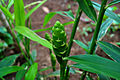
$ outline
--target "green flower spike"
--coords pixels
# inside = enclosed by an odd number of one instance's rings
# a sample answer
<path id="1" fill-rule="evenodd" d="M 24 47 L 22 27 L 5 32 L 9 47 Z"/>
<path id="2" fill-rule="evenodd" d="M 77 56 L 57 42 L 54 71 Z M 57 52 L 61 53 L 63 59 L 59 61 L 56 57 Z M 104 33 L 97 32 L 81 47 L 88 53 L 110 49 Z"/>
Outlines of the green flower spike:
<path id="1" fill-rule="evenodd" d="M 58 20 L 53 27 L 52 30 L 52 40 L 53 48 L 55 55 L 61 57 L 65 57 L 66 55 L 66 51 L 67 53 L 68 46 L 66 42 L 67 41 L 66 34 L 64 28 L 64 27 Z"/>

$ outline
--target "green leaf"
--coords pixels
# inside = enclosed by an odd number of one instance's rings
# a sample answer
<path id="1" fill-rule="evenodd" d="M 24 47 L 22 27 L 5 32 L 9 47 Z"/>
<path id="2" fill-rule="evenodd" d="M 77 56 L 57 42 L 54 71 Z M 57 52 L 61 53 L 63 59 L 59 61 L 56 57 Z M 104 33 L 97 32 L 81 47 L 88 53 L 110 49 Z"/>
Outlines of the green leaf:
<path id="1" fill-rule="evenodd" d="M 15 66 L 10 66 L 8 67 L 4 67 L 0 68 L 0 78 L 8 74 L 19 71 L 20 70 L 25 69 L 23 67 Z"/>
<path id="2" fill-rule="evenodd" d="M 16 26 L 25 26 L 25 13 L 23 0 L 14 0 L 14 10 L 15 18 Z"/>
<path id="3" fill-rule="evenodd" d="M 109 18 L 101 25 L 100 30 L 100 32 L 99 32 L 97 40 L 100 40 L 104 37 L 108 30 L 113 21 L 113 20 Z"/>
<path id="4" fill-rule="evenodd" d="M 76 70 L 73 68 L 71 66 L 69 72 L 73 74 L 76 74 Z"/>
<path id="5" fill-rule="evenodd" d="M 16 59 L 19 55 L 18 53 L 17 55 L 13 55 L 6 57 L 2 60 L 0 62 L 0 68 L 5 67 L 7 67 L 13 65 Z"/>
<path id="6" fill-rule="evenodd" d="M 48 27 L 50 28 L 39 29 L 33 30 L 35 33 L 45 31 L 52 30 L 52 27 Z M 73 22 L 75 21 L 70 21 L 62 24 L 65 26 L 71 24 L 75 23 Z"/>
<path id="7" fill-rule="evenodd" d="M 32 53 L 31 56 L 34 61 L 36 60 L 37 54 L 37 52 L 35 48 L 33 51 L 32 49 Z"/>
<path id="8" fill-rule="evenodd" d="M 8 11 L 10 10 L 8 10 L 4 7 L 1 5 L 0 4 L 0 8 L 6 17 L 10 17 L 9 18 L 13 23 L 13 19 L 12 14 Z"/>
<path id="9" fill-rule="evenodd" d="M 26 72 L 28 67 L 29 67 L 28 63 L 25 63 L 21 66 L 25 68 L 25 71 L 24 69 L 17 72 L 16 75 L 15 80 L 22 80 L 25 75 Z"/>
<path id="10" fill-rule="evenodd" d="M 43 27 L 45 27 L 49 21 L 50 21 L 52 17 L 56 15 L 56 13 L 54 12 L 50 12 L 52 13 L 48 13 L 45 17 L 44 20 Z"/>
<path id="11" fill-rule="evenodd" d="M 65 14 L 67 14 L 67 16 L 74 20 L 75 17 L 74 16 L 71 10 L 69 11 L 64 11 Z"/>
<path id="12" fill-rule="evenodd" d="M 116 14 L 110 10 L 108 9 L 110 8 L 106 9 L 105 15 L 114 20 L 118 22 L 119 24 L 120 22 L 120 17 Z M 101 6 L 99 6 L 101 5 L 95 2 L 92 2 L 94 7 L 99 11 Z"/>
<path id="13" fill-rule="evenodd" d="M 88 55 L 78 55 L 67 57 L 66 56 L 65 60 L 71 60 L 75 62 L 76 62 L 78 63 L 71 66 L 82 69 L 86 71 L 93 72 L 93 73 L 102 74 L 113 78 L 120 79 L 120 71 L 119 66 L 120 68 L 120 63 L 118 63 L 108 59 L 95 55 L 90 55 L 86 54 Z"/>
<path id="14" fill-rule="evenodd" d="M 66 17 L 67 17 L 71 18 L 73 21 L 75 17 L 74 16 L 71 10 L 68 11 L 58 11 L 55 13 Z"/>
<path id="15" fill-rule="evenodd" d="M 110 78 L 101 74 L 98 74 L 99 80 L 112 80 Z"/>
<path id="16" fill-rule="evenodd" d="M 31 16 L 33 12 L 37 10 L 40 6 L 46 2 L 48 0 L 44 0 L 42 1 L 31 10 L 29 11 L 25 17 L 26 20 L 27 18 L 28 20 L 29 16 Z"/>
<path id="17" fill-rule="evenodd" d="M 36 1 L 29 4 L 28 4 L 23 8 L 27 8 L 34 5 L 41 3 L 41 1 Z"/>
<path id="18" fill-rule="evenodd" d="M 117 45 L 120 45 L 120 42 L 116 42 Z"/>
<path id="19" fill-rule="evenodd" d="M 113 0 L 112 2 L 108 4 L 108 7 L 118 3 L 120 2 L 120 0 Z"/>
<path id="20" fill-rule="evenodd" d="M 49 66 L 45 68 L 39 70 L 39 72 L 41 72 L 45 71 L 49 69 L 52 69 L 52 67 L 49 67 Z"/>
<path id="21" fill-rule="evenodd" d="M 87 52 L 89 52 L 88 46 L 85 45 L 85 44 L 78 40 L 74 40 L 75 43 L 77 44 Z"/>
<path id="22" fill-rule="evenodd" d="M 92 4 L 90 0 L 77 0 L 77 3 L 78 1 L 80 8 L 83 10 L 81 11 L 85 11 L 84 12 L 88 17 L 94 21 L 97 21 L 97 16 Z"/>
<path id="23" fill-rule="evenodd" d="M 9 2 L 7 7 L 8 11 L 14 3 L 14 0 L 9 0 Z"/>
<path id="24" fill-rule="evenodd" d="M 34 63 L 29 69 L 25 76 L 25 80 L 35 80 L 35 78 L 37 74 L 38 67 L 38 63 Z"/>
<path id="25" fill-rule="evenodd" d="M 107 54 L 109 55 L 107 56 L 109 56 L 116 61 L 120 63 L 120 48 L 114 45 L 107 42 L 101 41 L 97 42 L 97 43 L 102 50 Z"/>
<path id="26" fill-rule="evenodd" d="M 74 24 L 74 21 L 68 21 L 70 22 L 63 23 L 63 27 L 64 26 L 71 24 Z"/>
<path id="27" fill-rule="evenodd" d="M 74 20 L 74 16 L 73 14 L 72 11 L 57 11 L 57 12 L 51 12 L 47 14 L 44 19 L 43 27 L 45 27 L 48 23 L 56 14 L 62 15 L 63 16 L 69 17 Z M 65 13 L 65 14 L 62 13 Z M 67 14 L 65 15 L 65 14 Z M 72 21 L 71 21 L 72 22 Z"/>
<path id="28" fill-rule="evenodd" d="M 52 44 L 50 43 L 46 40 L 42 38 L 35 33 L 33 31 L 26 27 L 22 26 L 23 27 L 15 27 L 15 30 L 19 33 L 32 40 L 37 42 L 46 47 L 52 49 Z"/>
<path id="29" fill-rule="evenodd" d="M 55 71 L 53 72 L 48 74 L 47 77 L 49 77 L 60 76 L 60 70 Z"/>
<path id="30" fill-rule="evenodd" d="M 35 33 L 45 31 L 52 30 L 52 27 L 48 28 L 40 29 L 33 30 Z"/>

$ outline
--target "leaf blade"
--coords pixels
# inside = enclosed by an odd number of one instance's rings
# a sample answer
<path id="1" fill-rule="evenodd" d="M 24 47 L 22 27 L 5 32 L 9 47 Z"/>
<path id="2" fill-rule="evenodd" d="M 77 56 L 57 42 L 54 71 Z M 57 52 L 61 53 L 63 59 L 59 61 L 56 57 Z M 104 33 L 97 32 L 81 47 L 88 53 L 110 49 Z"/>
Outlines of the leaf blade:
<path id="1" fill-rule="evenodd" d="M 120 3 L 120 0 L 113 0 L 112 2 L 107 5 L 110 6 L 111 6 L 115 4 Z"/>
<path id="2" fill-rule="evenodd" d="M 19 71 L 20 70 L 25 69 L 23 67 L 15 66 L 8 66 L 10 67 L 6 67 L 0 68 L 0 78 L 8 74 Z"/>
<path id="3" fill-rule="evenodd" d="M 13 63 L 14 65 L 14 63 L 16 59 L 19 55 L 19 54 L 15 55 L 12 55 L 4 58 L 4 59 L 0 61 L 0 68 L 5 67 L 11 66 Z"/>
<path id="4" fill-rule="evenodd" d="M 105 15 L 118 22 L 119 24 L 120 22 L 120 17 L 116 14 L 110 10 L 108 9 L 106 9 L 105 14 Z M 99 11 L 101 6 L 99 6 L 101 5 L 95 2 L 92 2 L 94 7 Z"/>
<path id="5" fill-rule="evenodd" d="M 25 26 L 25 13 L 23 0 L 14 0 L 14 10 L 15 18 L 16 26 Z"/>
<path id="6" fill-rule="evenodd" d="M 13 23 L 14 18 L 13 20 L 12 14 L 8 11 L 10 10 L 8 10 L 4 7 L 1 5 L 0 4 L 0 8 L 5 15 L 5 16 L 10 18 Z"/>
<path id="7" fill-rule="evenodd" d="M 109 55 L 107 56 L 109 56 L 116 61 L 120 63 L 120 48 L 114 45 L 107 42 L 101 41 L 97 42 L 97 43 L 102 50 L 107 54 Z"/>
<path id="8" fill-rule="evenodd" d="M 64 59 L 67 60 L 71 60 L 78 63 L 78 64 L 73 65 L 73 67 L 76 67 L 84 70 L 87 71 L 99 74 L 101 74 L 111 77 L 118 79 L 120 78 L 119 74 L 120 76 L 120 70 L 119 69 L 120 63 L 115 62 L 104 58 L 100 57 L 96 55 L 77 55 L 75 56 L 71 56 Z"/>
<path id="9" fill-rule="evenodd" d="M 109 18 L 103 23 L 102 24 L 100 28 L 100 32 L 99 32 L 97 40 L 100 40 L 104 37 L 108 30 L 113 21 L 113 20 Z"/>
<path id="10" fill-rule="evenodd" d="M 90 0 L 77 0 L 77 2 L 78 2 L 80 7 L 85 13 L 88 17 L 94 21 L 97 21 L 97 16 L 92 4 Z"/>
<path id="11" fill-rule="evenodd" d="M 48 48 L 52 49 L 52 44 L 46 40 L 42 38 L 35 33 L 33 31 L 26 27 L 22 26 L 23 27 L 15 27 L 15 30 L 19 33 L 34 41 L 35 41 Z"/>
<path id="12" fill-rule="evenodd" d="M 36 76 L 37 72 L 38 65 L 39 64 L 35 63 L 32 65 L 31 66 L 25 76 L 25 80 L 34 80 Z"/>
<path id="13" fill-rule="evenodd" d="M 29 11 L 25 17 L 25 19 L 28 19 L 30 15 L 32 15 L 33 12 L 37 10 L 40 6 L 46 2 L 48 0 L 44 0 L 42 1 L 36 6 L 31 10 Z"/>
<path id="14" fill-rule="evenodd" d="M 87 52 L 89 52 L 88 46 L 85 45 L 85 44 L 78 40 L 74 40 L 75 43 L 77 44 Z"/>

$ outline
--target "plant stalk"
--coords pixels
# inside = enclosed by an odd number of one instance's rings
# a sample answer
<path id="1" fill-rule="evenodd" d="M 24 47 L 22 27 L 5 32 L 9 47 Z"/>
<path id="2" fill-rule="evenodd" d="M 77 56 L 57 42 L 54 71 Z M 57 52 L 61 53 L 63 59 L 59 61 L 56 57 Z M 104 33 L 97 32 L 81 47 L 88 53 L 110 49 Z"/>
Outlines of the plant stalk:
<path id="1" fill-rule="evenodd" d="M 101 9 L 100 7 L 99 17 L 98 18 L 96 27 L 94 33 L 92 42 L 90 46 L 89 53 L 89 54 L 93 54 L 93 53 L 95 50 L 96 43 L 98 35 L 100 30 L 100 26 L 101 26 L 104 14 L 106 10 L 106 8 L 105 8 L 108 0 L 102 0 Z"/>
<path id="2" fill-rule="evenodd" d="M 66 57 L 69 56 L 71 49 L 73 41 L 76 31 L 80 18 L 80 17 L 82 13 L 82 11 L 79 6 L 77 13 L 73 27 L 71 35 L 70 42 L 69 40 L 68 50 L 66 54 Z M 60 80 L 64 80 L 65 76 L 65 70 L 67 63 L 67 61 L 63 60 L 63 61 L 60 65 Z M 67 69 L 67 71 L 68 71 L 68 70 Z"/>
<path id="3" fill-rule="evenodd" d="M 69 80 L 69 73 L 70 67 L 71 66 L 67 65 L 67 69 L 65 75 L 65 80 Z"/>
<path id="4" fill-rule="evenodd" d="M 74 37 L 77 29 L 78 23 L 79 23 L 82 12 L 82 11 L 79 6 L 77 13 L 74 23 L 71 35 L 69 42 L 67 54 L 66 56 L 69 56 L 73 42 Z"/>
<path id="5" fill-rule="evenodd" d="M 92 42 L 90 46 L 89 53 L 90 54 L 92 55 L 94 53 L 96 45 L 97 38 L 99 33 L 102 22 L 104 14 L 106 10 L 106 8 L 105 8 L 108 0 L 102 0 L 101 8 L 100 9 L 99 16 L 97 22 L 97 23 L 93 37 L 93 38 Z M 81 78 L 80 79 L 80 80 L 84 80 L 86 76 L 87 72 L 88 71 L 84 71 Z"/>
<path id="6" fill-rule="evenodd" d="M 23 55 L 28 62 L 29 64 L 29 60 L 28 59 L 24 53 L 25 52 L 21 49 L 23 48 L 21 47 L 19 42 L 18 39 L 17 39 L 15 34 L 13 30 L 12 31 L 12 26 L 9 20 L 7 19 L 6 18 L 2 11 L 0 9 L 0 18 L 2 22 L 3 26 L 5 26 L 10 34 L 12 35 L 14 42 L 18 44 L 18 46 L 20 49 Z"/>
<path id="7" fill-rule="evenodd" d="M 102 22 L 104 14 L 106 10 L 106 8 L 105 8 L 108 0 L 102 0 L 101 9 L 100 7 L 99 17 L 98 18 L 96 27 L 94 33 L 92 42 L 90 46 L 89 53 L 90 54 L 92 55 L 94 53 L 96 45 L 97 38 L 99 33 Z M 80 79 L 80 80 L 84 80 L 86 76 L 87 72 L 88 71 L 84 71 Z"/>
<path id="8" fill-rule="evenodd" d="M 21 46 L 19 41 L 18 40 L 17 36 L 16 36 L 14 31 L 13 30 L 11 23 L 10 24 L 9 20 L 7 20 L 9 24 L 11 29 L 12 29 L 12 33 L 15 38 L 16 42 L 17 42 L 18 46 L 19 47 L 22 54 L 30 66 L 30 62 L 28 58 L 25 54 Z"/>
<path id="9" fill-rule="evenodd" d="M 69 43 L 68 48 L 66 55 L 66 57 L 69 56 L 73 42 L 74 37 L 76 32 L 77 27 L 82 13 L 82 11 L 79 6 L 77 13 L 74 23 L 71 35 Z M 67 61 L 63 60 L 63 61 L 60 65 L 60 80 L 64 80 L 65 78 L 65 70 L 67 63 Z M 68 69 L 70 68 L 66 68 Z M 66 70 L 68 71 L 70 70 Z M 68 73 L 69 75 L 69 72 Z"/>
<path id="10" fill-rule="evenodd" d="M 66 61 L 63 61 L 60 65 L 60 80 L 66 80 L 64 79 L 65 77 L 65 71 L 66 65 Z"/>

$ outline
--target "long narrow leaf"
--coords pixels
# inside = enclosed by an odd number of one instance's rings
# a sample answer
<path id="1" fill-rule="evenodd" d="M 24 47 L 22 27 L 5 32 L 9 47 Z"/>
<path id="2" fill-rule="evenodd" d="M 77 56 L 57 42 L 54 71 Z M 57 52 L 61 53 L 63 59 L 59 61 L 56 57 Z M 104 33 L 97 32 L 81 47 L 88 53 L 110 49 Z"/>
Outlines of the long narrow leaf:
<path id="1" fill-rule="evenodd" d="M 11 12 L 10 14 L 9 10 L 6 9 L 6 8 L 1 5 L 0 4 L 0 8 L 5 15 L 6 17 L 10 18 L 10 19 L 13 23 L 13 18 Z"/>
<path id="2" fill-rule="evenodd" d="M 32 30 L 35 32 L 35 33 L 45 31 L 52 30 L 52 27 L 49 28 L 41 29 Z"/>
<path id="3" fill-rule="evenodd" d="M 56 13 L 54 12 L 50 12 L 52 13 L 48 13 L 45 17 L 44 20 L 43 27 L 45 27 L 49 21 L 50 21 L 52 17 L 56 15 Z"/>
<path id="4" fill-rule="evenodd" d="M 28 63 L 24 63 L 21 67 L 25 68 L 25 69 L 18 71 L 16 74 L 15 80 L 22 80 L 25 75 L 26 71 L 27 73 L 27 68 L 29 67 Z"/>
<path id="5" fill-rule="evenodd" d="M 73 21 L 75 17 L 74 16 L 71 10 L 69 11 L 64 11 L 65 15 L 66 13 L 68 17 L 70 17 Z"/>
<path id="6" fill-rule="evenodd" d="M 116 61 L 120 63 L 120 48 L 114 45 L 107 42 L 101 41 L 97 42 L 97 43 L 103 51 L 107 54 L 109 55 L 107 56 L 109 56 Z"/>
<path id="7" fill-rule="evenodd" d="M 74 40 L 75 43 L 77 44 L 87 52 L 89 52 L 88 46 L 85 45 L 85 44 L 78 40 Z"/>
<path id="8" fill-rule="evenodd" d="M 14 10 L 15 18 L 16 26 L 25 26 L 25 13 L 23 0 L 14 0 Z"/>
<path id="9" fill-rule="evenodd" d="M 31 3 L 26 5 L 24 8 L 27 8 L 31 6 L 35 5 L 39 3 L 41 3 L 41 1 L 35 1 L 37 2 L 33 2 Z"/>
<path id="10" fill-rule="evenodd" d="M 56 12 L 51 12 L 46 15 L 44 19 L 43 27 L 45 27 L 52 18 L 57 14 L 67 17 L 72 18 L 70 19 L 74 20 L 74 16 L 72 12 L 73 11 L 58 11 Z"/>
<path id="11" fill-rule="evenodd" d="M 112 80 L 107 76 L 105 76 L 101 74 L 98 74 L 99 80 Z"/>
<path id="12" fill-rule="evenodd" d="M 97 41 L 98 40 L 100 40 L 104 37 L 108 30 L 113 21 L 112 19 L 108 18 L 101 26 L 100 31 L 98 35 Z"/>
<path id="13" fill-rule="evenodd" d="M 0 68 L 0 78 L 8 74 L 19 71 L 20 70 L 25 69 L 23 67 L 13 66 L 8 66 L 10 67 L 6 67 Z"/>
<path id="14" fill-rule="evenodd" d="M 105 13 L 105 15 L 114 20 L 118 22 L 119 24 L 120 22 L 120 17 L 116 14 L 110 10 L 108 9 L 110 8 L 108 8 Z M 99 11 L 101 6 L 99 6 L 101 5 L 95 2 L 92 2 L 95 8 Z"/>
<path id="15" fill-rule="evenodd" d="M 13 65 L 16 59 L 19 55 L 18 53 L 17 55 L 13 55 L 6 57 L 2 60 L 0 62 L 0 68 L 5 67 L 7 67 Z"/>
<path id="16" fill-rule="evenodd" d="M 94 21 L 97 21 L 97 16 L 92 4 L 90 0 L 77 0 L 81 9 L 83 10 L 81 11 L 85 11 L 84 12 L 88 17 Z"/>
<path id="17" fill-rule="evenodd" d="M 33 30 L 35 33 L 45 31 L 52 30 L 52 27 L 48 27 L 50 28 L 46 28 Z M 69 22 L 63 23 L 64 26 L 71 24 L 75 23 L 73 22 L 75 21 L 71 21 Z"/>
<path id="18" fill-rule="evenodd" d="M 120 2 L 120 0 L 113 0 L 112 2 L 107 5 L 110 6 L 111 6 Z"/>
<path id="19" fill-rule="evenodd" d="M 52 49 L 52 44 L 50 43 L 46 40 L 40 37 L 35 33 L 33 31 L 26 27 L 22 26 L 23 27 L 15 27 L 15 30 L 19 33 L 32 40 L 37 42 L 46 47 Z"/>
<path id="20" fill-rule="evenodd" d="M 56 70 L 58 71 L 55 71 L 51 73 L 48 74 L 47 77 L 59 76 L 60 76 L 60 70 Z"/>
<path id="21" fill-rule="evenodd" d="M 37 72 L 38 68 L 38 64 L 36 63 L 34 63 L 29 69 L 25 76 L 25 80 L 35 80 L 35 79 Z"/>
<path id="22" fill-rule="evenodd" d="M 14 3 L 14 0 L 9 0 L 8 7 L 7 6 L 8 10 L 9 10 Z"/>
<path id="23" fill-rule="evenodd" d="M 37 10 L 40 6 L 46 2 L 48 0 L 44 0 L 42 1 L 31 10 L 29 11 L 25 17 L 25 19 L 29 19 L 27 18 L 32 15 L 33 12 Z"/>
<path id="24" fill-rule="evenodd" d="M 65 60 L 71 60 L 78 63 L 78 64 L 73 65 L 73 67 L 76 67 L 84 70 L 87 71 L 99 74 L 101 74 L 111 77 L 118 79 L 120 79 L 120 68 L 119 70 L 120 66 L 120 63 L 118 63 L 108 59 L 95 55 L 76 55 L 74 56 L 66 57 Z"/>

